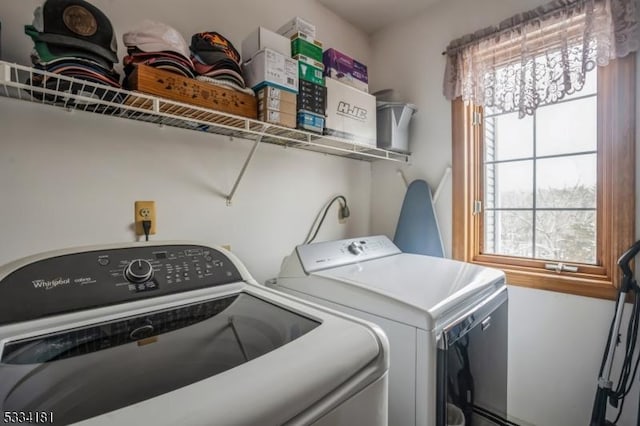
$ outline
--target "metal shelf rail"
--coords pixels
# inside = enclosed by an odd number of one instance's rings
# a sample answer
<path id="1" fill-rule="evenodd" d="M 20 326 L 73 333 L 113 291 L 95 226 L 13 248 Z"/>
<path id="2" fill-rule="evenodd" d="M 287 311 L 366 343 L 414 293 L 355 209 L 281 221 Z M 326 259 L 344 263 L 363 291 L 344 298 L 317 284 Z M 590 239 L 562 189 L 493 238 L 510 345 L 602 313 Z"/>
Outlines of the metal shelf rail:
<path id="1" fill-rule="evenodd" d="M 254 145 L 250 152 L 231 192 L 226 198 L 229 205 L 247 167 L 260 142 L 313 151 L 353 159 L 368 161 L 384 160 L 405 163 L 409 163 L 410 155 L 389 151 L 339 138 L 319 135 L 309 132 L 287 128 L 222 112 L 195 106 L 137 92 L 113 88 L 108 86 L 50 73 L 21 65 L 0 61 L 0 96 L 61 107 L 70 110 L 77 110 L 203 132 L 254 141 Z"/>

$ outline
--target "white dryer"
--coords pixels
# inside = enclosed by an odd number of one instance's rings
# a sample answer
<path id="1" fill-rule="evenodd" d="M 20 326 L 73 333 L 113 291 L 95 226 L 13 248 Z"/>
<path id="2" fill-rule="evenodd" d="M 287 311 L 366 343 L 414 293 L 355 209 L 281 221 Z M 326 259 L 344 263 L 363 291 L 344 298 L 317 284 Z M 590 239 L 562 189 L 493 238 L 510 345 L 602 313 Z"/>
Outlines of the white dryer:
<path id="1" fill-rule="evenodd" d="M 504 273 L 498 270 L 446 259 L 402 253 L 385 235 L 325 242 L 299 246 L 284 260 L 279 277 L 268 284 L 274 288 L 375 323 L 385 331 L 390 343 L 389 424 L 396 426 L 416 425 L 447 426 L 448 413 L 463 411 L 467 425 L 510 424 L 507 419 L 507 293 Z"/>
<path id="2" fill-rule="evenodd" d="M 103 246 L 54 252 L 23 259 L 0 268 L 0 411 L 4 422 L 33 424 L 142 425 L 359 425 L 387 425 L 387 396 L 388 340 L 378 328 L 259 286 L 233 253 L 199 244 L 177 242 Z"/>

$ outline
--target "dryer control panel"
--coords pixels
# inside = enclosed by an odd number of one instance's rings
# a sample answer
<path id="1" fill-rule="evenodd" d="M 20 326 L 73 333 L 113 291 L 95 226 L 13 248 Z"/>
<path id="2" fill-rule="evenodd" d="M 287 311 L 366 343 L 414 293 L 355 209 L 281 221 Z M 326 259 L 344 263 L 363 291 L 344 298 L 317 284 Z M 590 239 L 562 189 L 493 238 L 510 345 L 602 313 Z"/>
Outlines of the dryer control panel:
<path id="1" fill-rule="evenodd" d="M 378 236 L 373 236 L 301 245 L 296 248 L 297 253 L 303 268 L 306 273 L 310 273 L 322 270 L 398 254 L 402 251 L 386 236 L 380 235 Z"/>
<path id="2" fill-rule="evenodd" d="M 148 245 L 105 249 L 50 256 L 24 265 L 0 278 L 0 324 L 18 322 L 52 315 L 122 303 L 150 297 L 160 296 L 241 281 L 243 278 L 233 262 L 221 251 L 206 246 L 177 244 L 173 245 Z"/>

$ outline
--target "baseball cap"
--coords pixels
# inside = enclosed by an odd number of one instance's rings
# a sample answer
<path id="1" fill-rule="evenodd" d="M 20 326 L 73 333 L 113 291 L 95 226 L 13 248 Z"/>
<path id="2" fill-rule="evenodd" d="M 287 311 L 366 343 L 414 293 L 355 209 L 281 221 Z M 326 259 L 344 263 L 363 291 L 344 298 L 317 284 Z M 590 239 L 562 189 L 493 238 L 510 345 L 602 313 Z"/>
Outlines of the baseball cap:
<path id="1" fill-rule="evenodd" d="M 201 32 L 193 35 L 191 39 L 191 49 L 193 53 L 197 55 L 200 60 L 207 64 L 212 65 L 220 61 L 230 59 L 239 66 L 241 61 L 240 55 L 230 41 L 223 36 L 216 32 Z"/>
<path id="2" fill-rule="evenodd" d="M 199 74 L 204 75 L 214 70 L 227 69 L 236 72 L 240 74 L 242 73 L 240 66 L 234 61 L 227 58 L 218 61 L 212 64 L 206 63 L 199 55 L 195 54 L 192 57 L 192 61 L 196 70 Z"/>
<path id="3" fill-rule="evenodd" d="M 188 46 L 182 35 L 175 29 L 163 23 L 149 20 L 143 20 L 135 29 L 128 32 L 123 35 L 124 44 L 128 47 L 136 47 L 140 50 L 146 52 L 154 52 L 169 51 L 177 53 L 188 59 L 190 55 Z"/>
<path id="4" fill-rule="evenodd" d="M 35 56 L 32 54 L 32 63 L 46 64 L 52 61 L 58 60 L 62 58 L 82 58 L 93 62 L 108 70 L 112 69 L 113 65 L 112 61 L 108 60 L 97 54 L 82 49 L 46 43 L 42 41 L 38 41 L 38 33 L 34 26 L 29 25 L 25 27 L 25 33 L 31 37 L 34 43 L 34 50 Z"/>
<path id="5" fill-rule="evenodd" d="M 117 43 L 112 25 L 106 15 L 97 8 L 84 0 L 46 0 L 42 7 L 35 8 L 33 26 L 38 33 L 37 40 L 52 45 L 65 46 L 88 51 L 100 56 L 113 63 L 118 62 L 117 53 Z"/>

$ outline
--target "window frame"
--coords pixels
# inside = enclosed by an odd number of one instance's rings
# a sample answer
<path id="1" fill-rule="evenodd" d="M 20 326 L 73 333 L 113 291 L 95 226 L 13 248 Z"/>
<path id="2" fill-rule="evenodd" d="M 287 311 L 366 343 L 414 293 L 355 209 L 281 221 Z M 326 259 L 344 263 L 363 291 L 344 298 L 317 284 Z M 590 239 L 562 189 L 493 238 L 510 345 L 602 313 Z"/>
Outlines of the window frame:
<path id="1" fill-rule="evenodd" d="M 526 287 L 600 298 L 615 299 L 621 275 L 616 263 L 618 258 L 635 240 L 635 95 L 636 63 L 635 54 L 630 54 L 592 72 L 598 72 L 597 101 L 598 128 L 597 141 L 597 212 L 596 216 L 597 240 L 597 265 L 578 264 L 578 272 L 557 272 L 546 270 L 543 266 L 554 261 L 522 258 L 480 253 L 484 236 L 482 214 L 474 214 L 475 200 L 484 200 L 483 163 L 483 124 L 481 107 L 465 103 L 459 98 L 452 102 L 452 137 L 453 237 L 452 254 L 455 259 L 505 270 L 508 284 Z"/>

